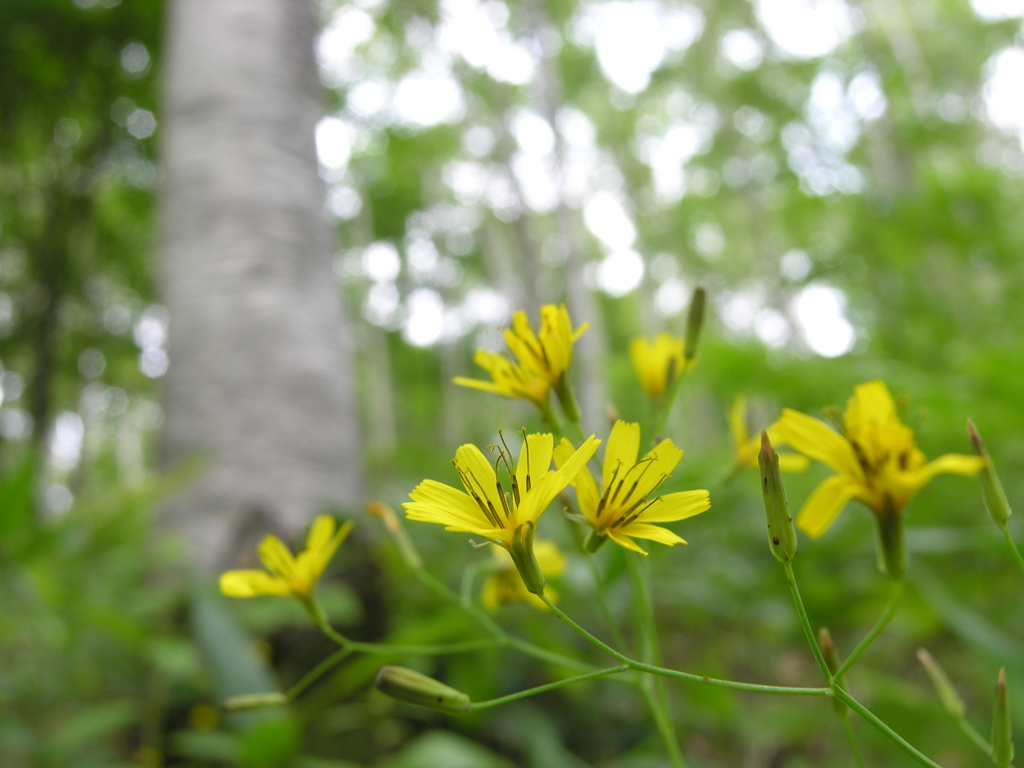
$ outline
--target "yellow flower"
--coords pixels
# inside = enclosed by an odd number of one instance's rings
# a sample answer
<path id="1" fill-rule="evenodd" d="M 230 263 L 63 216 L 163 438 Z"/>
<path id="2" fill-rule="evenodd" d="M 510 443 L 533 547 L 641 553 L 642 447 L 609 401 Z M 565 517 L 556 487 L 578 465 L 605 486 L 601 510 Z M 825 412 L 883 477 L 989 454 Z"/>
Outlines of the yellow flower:
<path id="1" fill-rule="evenodd" d="M 641 385 L 650 396 L 656 399 L 662 396 L 684 369 L 684 340 L 667 333 L 659 333 L 651 343 L 646 338 L 635 338 L 630 344 L 629 353 Z"/>
<path id="2" fill-rule="evenodd" d="M 409 519 L 446 525 L 446 530 L 475 534 L 510 550 L 514 533 L 520 525 L 528 522 L 535 523 L 553 499 L 573 480 L 593 455 L 601 441 L 592 436 L 566 460 L 559 470 L 550 470 L 554 440 L 551 434 L 529 434 L 524 440 L 517 465 L 513 468 L 511 453 L 504 444 L 498 448 L 498 456 L 493 466 L 476 446 L 467 443 L 458 449 L 453 463 L 465 488 L 466 493 L 434 480 L 424 480 L 409 494 L 412 501 L 402 504 Z M 499 471 L 503 466 L 509 479 L 509 491 L 502 486 Z"/>
<path id="3" fill-rule="evenodd" d="M 669 530 L 654 524 L 677 521 L 697 515 L 710 507 L 709 493 L 705 490 L 685 491 L 650 498 L 663 481 L 668 478 L 684 453 L 667 438 L 637 462 L 641 431 L 637 424 L 617 421 L 613 427 L 605 452 L 601 491 L 586 468 L 577 474 L 573 483 L 581 510 L 598 535 L 608 537 L 623 547 L 647 555 L 631 538 L 648 539 L 671 546 L 686 541 Z M 560 466 L 567 462 L 572 450 L 571 444 L 563 439 L 555 452 L 555 462 Z"/>
<path id="4" fill-rule="evenodd" d="M 729 414 L 729 427 L 733 442 L 737 466 L 758 468 L 758 456 L 761 446 L 760 433 L 751 436 L 748 432 L 746 418 L 746 397 L 739 396 Z M 809 460 L 804 455 L 788 453 L 778 453 L 780 468 L 784 471 L 805 471 L 809 465 Z M 783 442 L 776 429 L 776 424 L 766 429 L 773 444 L 776 448 Z"/>
<path id="5" fill-rule="evenodd" d="M 322 515 L 316 518 L 308 534 L 305 550 L 295 557 L 279 538 L 271 534 L 265 537 L 258 548 L 259 557 L 269 572 L 260 570 L 238 570 L 225 572 L 220 576 L 219 585 L 222 593 L 231 597 L 252 597 L 262 595 L 274 595 L 289 596 L 308 602 L 316 583 L 326 568 L 338 547 L 348 535 L 353 525 L 352 521 L 347 521 L 335 533 L 336 523 L 332 516 Z"/>
<path id="6" fill-rule="evenodd" d="M 481 601 L 486 609 L 493 612 L 502 604 L 523 600 L 542 610 L 548 610 L 543 601 L 536 595 L 528 591 L 518 572 L 510 554 L 501 547 L 493 547 L 496 572 L 488 575 L 483 584 L 481 594 Z M 557 578 L 564 573 L 566 565 L 565 558 L 555 543 L 550 541 L 535 541 L 534 554 L 541 571 L 545 577 Z M 545 589 L 546 596 L 554 602 L 558 599 L 555 591 L 549 587 Z"/>
<path id="7" fill-rule="evenodd" d="M 483 380 L 460 377 L 453 378 L 455 384 L 496 393 L 508 397 L 527 399 L 543 407 L 547 401 L 550 385 L 547 379 L 523 365 L 517 365 L 504 357 L 481 349 L 475 353 L 474 362 L 489 373 L 492 378 L 491 382 Z"/>
<path id="8" fill-rule="evenodd" d="M 808 457 L 822 462 L 838 472 L 820 484 L 806 501 L 797 519 L 797 526 L 815 538 L 827 530 L 847 502 L 854 497 L 873 510 L 880 519 L 900 513 L 916 492 L 939 472 L 973 476 L 984 467 L 984 460 L 974 456 L 947 454 L 929 463 L 915 444 L 913 431 L 900 421 L 895 403 L 886 385 L 879 380 L 856 386 L 842 418 L 841 434 L 818 420 L 796 411 L 785 408 L 777 426 L 778 433 L 788 444 Z"/>
<path id="9" fill-rule="evenodd" d="M 546 305 L 541 308 L 541 325 L 539 333 L 535 334 L 524 311 L 517 311 L 513 317 L 513 326 L 505 331 L 506 343 L 521 365 L 544 377 L 552 386 L 556 386 L 571 364 L 573 343 L 589 328 L 589 323 L 585 323 L 573 331 L 570 317 L 564 304 L 559 306 Z"/>

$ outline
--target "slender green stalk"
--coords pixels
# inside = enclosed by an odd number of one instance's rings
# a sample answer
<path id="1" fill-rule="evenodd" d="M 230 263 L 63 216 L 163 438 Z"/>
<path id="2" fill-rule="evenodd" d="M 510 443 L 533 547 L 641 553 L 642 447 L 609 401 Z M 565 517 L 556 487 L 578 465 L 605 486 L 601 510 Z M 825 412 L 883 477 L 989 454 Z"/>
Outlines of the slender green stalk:
<path id="1" fill-rule="evenodd" d="M 383 643 L 374 643 L 355 641 L 345 637 L 332 628 L 327 620 L 324 618 L 317 622 L 321 631 L 342 648 L 354 652 L 373 654 L 439 655 L 456 654 L 470 651 L 496 647 L 503 644 L 500 638 L 483 638 L 474 640 L 445 644 L 423 645 L 395 645 Z"/>
<path id="2" fill-rule="evenodd" d="M 892 729 L 840 687 L 834 686 L 832 690 L 834 695 L 845 703 L 863 719 L 874 727 L 898 746 L 920 764 L 932 768 L 942 768 L 939 765 L 925 756 L 892 730 Z"/>
<path id="3" fill-rule="evenodd" d="M 895 615 L 902 592 L 902 581 L 895 581 L 890 598 L 882 614 L 868 633 L 839 668 L 835 675 L 836 680 L 841 678 L 882 632 L 887 626 Z"/>
<path id="4" fill-rule="evenodd" d="M 644 663 L 633 659 L 615 650 L 577 624 L 544 595 L 540 597 L 547 604 L 554 614 L 578 634 L 617 660 L 635 670 L 668 678 L 686 680 L 736 690 L 784 695 L 820 696 L 826 697 L 831 695 L 829 688 L 802 688 L 755 684 L 724 680 L 668 669 Z"/>
<path id="5" fill-rule="evenodd" d="M 670 714 L 667 711 L 659 697 L 657 691 L 642 683 L 640 688 L 645 701 L 651 713 L 658 731 L 675 768 L 686 768 L 685 759 L 678 744 Z"/>
<path id="6" fill-rule="evenodd" d="M 331 669 L 354 652 L 351 648 L 341 648 L 322 661 L 299 680 L 287 691 L 285 695 L 288 701 L 293 701 L 314 682 Z"/>
<path id="7" fill-rule="evenodd" d="M 972 742 L 982 750 L 985 754 L 991 758 L 992 752 L 992 747 L 988 740 L 983 737 L 965 718 L 958 718 L 957 722 L 963 732 L 970 738 Z"/>
<path id="8" fill-rule="evenodd" d="M 560 442 L 564 435 L 561 423 L 555 411 L 550 402 L 550 398 L 546 398 L 543 404 L 538 404 L 539 409 L 552 432 L 554 437 L 554 441 L 556 445 Z"/>
<path id="9" fill-rule="evenodd" d="M 469 711 L 487 709 L 576 683 L 583 681 L 617 674 L 628 670 L 629 666 L 624 664 L 616 667 L 607 668 L 546 684 L 515 693 L 493 699 L 470 703 Z"/>
<path id="10" fill-rule="evenodd" d="M 1023 571 L 1024 569 L 1024 557 L 1019 550 L 1012 537 L 1006 524 L 1002 524 L 1001 528 L 1006 539 L 1014 555 L 1017 562 Z"/>
<path id="11" fill-rule="evenodd" d="M 811 626 L 797 586 L 791 562 L 787 561 L 783 563 L 786 576 L 805 636 L 819 666 L 829 686 L 833 686 L 833 677 L 819 647 L 813 630 Z M 840 676 L 843 671 L 842 666 L 836 676 Z"/>
<path id="12" fill-rule="evenodd" d="M 849 715 L 839 718 L 843 721 L 844 729 L 847 735 L 854 758 L 857 768 L 865 768 L 865 764 L 863 760 L 857 739 Z"/>
<path id="13" fill-rule="evenodd" d="M 644 571 L 636 558 L 627 553 L 627 568 L 634 597 L 636 629 L 640 639 L 640 653 L 645 663 L 653 663 L 660 667 L 662 663 L 657 630 L 654 620 L 650 596 Z M 675 734 L 669 698 L 663 677 L 654 677 L 654 690 L 645 696 L 673 762 L 676 766 L 684 766 L 685 762 Z"/>
<path id="14" fill-rule="evenodd" d="M 423 569 L 413 569 L 412 573 L 425 585 L 441 597 L 458 606 L 474 619 L 502 645 L 512 647 L 525 654 L 546 662 L 582 672 L 595 672 L 595 666 L 548 650 L 508 633 L 480 608 L 473 604 L 463 604 L 460 596 L 431 574 Z"/>
<path id="15" fill-rule="evenodd" d="M 613 641 L 617 647 L 625 647 L 625 640 L 620 628 L 615 620 L 614 615 L 608 602 L 604 587 L 604 582 L 598 567 L 595 554 L 585 552 L 585 558 L 594 580 L 598 605 Z M 583 541 L 579 531 L 580 527 L 573 524 L 571 520 L 566 519 L 579 546 L 583 550 Z"/>

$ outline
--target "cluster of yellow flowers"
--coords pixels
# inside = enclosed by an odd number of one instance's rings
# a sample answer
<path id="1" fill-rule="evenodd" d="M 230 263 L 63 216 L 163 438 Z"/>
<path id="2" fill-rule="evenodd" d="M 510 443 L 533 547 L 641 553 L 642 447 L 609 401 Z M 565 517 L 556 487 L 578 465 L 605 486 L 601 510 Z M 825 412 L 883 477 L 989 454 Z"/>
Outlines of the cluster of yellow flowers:
<path id="1" fill-rule="evenodd" d="M 707 489 L 657 494 L 684 454 L 667 438 L 640 457 L 640 425 L 619 420 L 612 427 L 601 463 L 600 484 L 588 468 L 603 440 L 592 435 L 576 444 L 548 433 L 525 434 L 516 458 L 499 430 L 501 445 L 491 446 L 493 461 L 472 443 L 459 447 L 453 461 L 462 490 L 428 478 L 414 488 L 404 506 L 407 519 L 444 525 L 449 531 L 473 534 L 499 548 L 481 599 L 489 609 L 515 599 L 533 598 L 544 591 L 544 577 L 560 575 L 566 563 L 553 542 L 534 542 L 535 526 L 552 501 L 572 485 L 581 515 L 569 515 L 591 527 L 586 549 L 592 552 L 607 540 L 646 556 L 636 539 L 646 539 L 670 546 L 686 541 L 663 525 L 697 515 L 711 507 Z M 973 475 L 985 467 L 985 457 L 949 454 L 929 463 L 915 444 L 913 431 L 900 420 L 897 407 L 885 383 L 874 381 L 857 386 L 836 429 L 789 408 L 765 432 L 774 445 L 786 444 L 797 452 L 778 455 L 780 469 L 801 472 L 814 459 L 837 471 L 814 490 L 797 516 L 797 526 L 815 539 L 826 531 L 849 500 L 857 499 L 874 512 L 879 525 L 880 565 L 893 579 L 901 577 L 905 566 L 899 520 L 903 510 L 914 494 L 938 472 Z M 579 417 L 568 379 L 574 344 L 589 326 L 573 327 L 565 305 L 542 307 L 540 330 L 535 333 L 524 312 L 516 312 L 505 337 L 510 357 L 479 350 L 474 360 L 491 375 L 491 382 L 458 377 L 454 383 L 534 402 L 548 421 L 555 421 L 548 393 L 554 389 L 567 419 L 578 426 Z M 221 591 L 230 596 L 287 595 L 309 602 L 314 585 L 351 526 L 349 521 L 336 532 L 333 518 L 322 516 L 313 523 L 304 552 L 294 557 L 277 537 L 267 536 L 258 552 L 269 573 L 250 570 L 225 572 L 220 579 Z M 634 339 L 629 350 L 640 383 L 655 404 L 661 402 L 693 365 L 683 339 L 662 333 L 652 341 Z M 737 470 L 757 466 L 762 437 L 748 432 L 746 400 L 740 397 L 728 415 Z"/>

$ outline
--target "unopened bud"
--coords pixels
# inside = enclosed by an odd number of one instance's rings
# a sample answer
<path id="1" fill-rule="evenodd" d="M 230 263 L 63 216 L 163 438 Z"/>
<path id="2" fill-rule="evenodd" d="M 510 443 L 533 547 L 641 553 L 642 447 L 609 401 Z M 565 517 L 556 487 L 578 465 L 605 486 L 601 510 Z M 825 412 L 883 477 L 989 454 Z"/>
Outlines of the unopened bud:
<path id="1" fill-rule="evenodd" d="M 1012 728 L 1009 709 L 1005 668 L 1001 668 L 999 673 L 995 690 L 995 700 L 992 729 L 992 758 L 998 768 L 1006 768 L 1012 760 L 1014 755 L 1014 749 L 1012 739 Z"/>
<path id="2" fill-rule="evenodd" d="M 841 666 L 841 661 L 832 639 L 830 632 L 827 628 L 823 627 L 819 630 L 818 644 L 827 667 L 833 676 Z M 833 697 L 832 701 L 836 714 L 841 717 L 845 717 L 849 714 L 849 710 L 846 704 L 837 698 Z M 841 685 L 840 679 L 835 681 Z"/>
<path id="3" fill-rule="evenodd" d="M 530 520 L 519 525 L 514 531 L 510 553 L 514 563 L 528 591 L 534 594 L 543 595 L 546 580 L 535 557 L 534 548 L 535 525 Z"/>
<path id="4" fill-rule="evenodd" d="M 771 552 L 781 562 L 790 562 L 797 556 L 797 540 L 779 465 L 779 458 L 773 447 L 766 431 L 761 432 L 761 448 L 758 458 L 766 516 L 768 541 Z"/>
<path id="5" fill-rule="evenodd" d="M 240 711 L 286 705 L 288 700 L 285 695 L 278 692 L 269 692 L 267 693 L 245 694 L 231 697 L 222 703 L 224 710 L 228 712 Z"/>
<path id="6" fill-rule="evenodd" d="M 1012 512 L 1005 493 L 983 440 L 972 420 L 968 419 L 967 424 L 972 452 L 986 461 L 979 475 L 981 483 L 985 507 L 993 521 L 1001 527 L 1005 526 Z"/>
<path id="7" fill-rule="evenodd" d="M 705 311 L 706 293 L 704 287 L 698 286 L 694 291 L 689 308 L 683 354 L 687 364 L 696 357 Z"/>
<path id="8" fill-rule="evenodd" d="M 936 663 L 927 650 L 920 648 L 916 652 L 919 660 L 933 683 L 941 703 L 946 712 L 955 719 L 959 720 L 964 717 L 965 711 L 964 704 L 955 688 L 940 666 Z"/>
<path id="9" fill-rule="evenodd" d="M 436 710 L 450 712 L 464 712 L 470 708 L 470 699 L 468 695 L 414 670 L 403 667 L 389 665 L 381 668 L 376 676 L 375 685 L 381 692 L 393 698 L 409 703 Z"/>

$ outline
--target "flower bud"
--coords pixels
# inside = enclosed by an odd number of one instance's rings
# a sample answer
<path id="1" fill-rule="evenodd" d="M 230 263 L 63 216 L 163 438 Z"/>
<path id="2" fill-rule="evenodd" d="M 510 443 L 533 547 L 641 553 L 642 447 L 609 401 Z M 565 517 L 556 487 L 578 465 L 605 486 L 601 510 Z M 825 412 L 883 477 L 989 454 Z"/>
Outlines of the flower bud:
<path id="1" fill-rule="evenodd" d="M 1012 513 L 1005 493 L 983 440 L 972 420 L 968 419 L 967 423 L 972 453 L 985 459 L 985 465 L 980 474 L 984 503 L 987 511 L 995 523 L 1001 527 L 1006 525 L 1008 519 Z"/>
<path id="2" fill-rule="evenodd" d="M 535 523 L 528 521 L 519 525 L 514 532 L 510 553 L 514 563 L 528 591 L 534 594 L 543 595 L 546 580 L 535 557 L 534 549 Z"/>
<path id="3" fill-rule="evenodd" d="M 931 679 L 941 703 L 946 712 L 955 719 L 959 720 L 963 718 L 965 713 L 965 706 L 953 685 L 942 669 L 924 648 L 919 648 L 916 653 L 918 658 L 928 675 Z"/>
<path id="4" fill-rule="evenodd" d="M 761 448 L 758 458 L 766 516 L 768 540 L 770 551 L 781 562 L 790 562 L 797 556 L 797 540 L 779 465 L 779 458 L 773 447 L 766 431 L 761 432 Z"/>
<path id="5" fill-rule="evenodd" d="M 381 692 L 393 698 L 416 705 L 445 712 L 467 712 L 471 704 L 469 696 L 428 676 L 408 668 L 388 665 L 381 668 L 376 676 L 375 685 Z"/>
<path id="6" fill-rule="evenodd" d="M 695 359 L 704 317 L 706 298 L 706 290 L 699 285 L 694 291 L 689 308 L 683 354 L 687 363 Z"/>
<path id="7" fill-rule="evenodd" d="M 841 661 L 832 639 L 830 632 L 827 628 L 823 627 L 819 631 L 818 643 L 827 667 L 833 675 L 841 666 Z M 833 697 L 832 701 L 836 714 L 841 717 L 846 717 L 849 712 L 847 705 L 837 698 Z M 840 680 L 836 680 L 837 684 L 842 684 Z"/>
<path id="8" fill-rule="evenodd" d="M 231 712 L 249 710 L 267 707 L 282 706 L 286 704 L 288 700 L 284 694 L 277 692 L 246 694 L 230 697 L 223 704 L 224 711 Z"/>
<path id="9" fill-rule="evenodd" d="M 999 673 L 995 690 L 995 700 L 992 730 L 992 758 L 998 768 L 1006 768 L 1013 759 L 1014 751 L 1012 739 L 1012 728 L 1009 709 L 1005 668 L 1001 668 Z"/>

